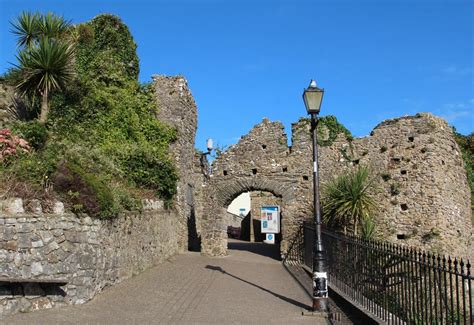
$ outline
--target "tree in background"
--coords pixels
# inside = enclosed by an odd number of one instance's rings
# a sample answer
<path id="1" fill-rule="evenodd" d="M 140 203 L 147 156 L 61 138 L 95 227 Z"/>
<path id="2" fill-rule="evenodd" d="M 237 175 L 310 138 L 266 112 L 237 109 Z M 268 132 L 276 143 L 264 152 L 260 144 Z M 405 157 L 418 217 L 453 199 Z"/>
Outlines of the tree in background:
<path id="1" fill-rule="evenodd" d="M 374 185 L 374 179 L 370 177 L 369 168 L 360 165 L 356 170 L 346 174 L 343 174 L 335 178 L 324 187 L 322 204 L 324 222 L 333 227 L 342 226 L 345 233 L 348 224 L 352 223 L 354 227 L 354 235 L 358 235 L 358 229 L 361 225 L 363 236 L 369 239 L 373 236 L 374 230 L 374 224 L 371 215 L 374 211 L 376 206 L 375 201 L 370 192 Z"/>
<path id="2" fill-rule="evenodd" d="M 70 36 L 71 27 L 70 23 L 63 18 L 50 13 L 43 15 L 36 13 L 23 12 L 12 24 L 13 28 L 13 32 L 17 37 L 17 43 L 19 47 L 19 51 L 17 55 L 18 64 L 15 66 L 17 70 L 15 85 L 23 96 L 34 100 L 37 97 L 41 97 L 40 123 L 45 123 L 49 112 L 49 97 L 52 92 L 65 88 L 66 84 L 72 80 L 75 74 L 74 63 L 74 46 Z"/>

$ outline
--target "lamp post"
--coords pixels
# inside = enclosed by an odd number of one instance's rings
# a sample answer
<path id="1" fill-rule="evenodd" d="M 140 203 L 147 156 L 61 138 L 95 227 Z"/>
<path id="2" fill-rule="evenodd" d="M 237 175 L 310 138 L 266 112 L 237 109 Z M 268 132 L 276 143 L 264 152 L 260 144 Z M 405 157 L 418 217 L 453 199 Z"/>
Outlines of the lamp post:
<path id="1" fill-rule="evenodd" d="M 322 223 L 320 205 L 319 186 L 318 159 L 317 134 L 317 128 L 318 120 L 317 115 L 319 114 L 324 92 L 324 89 L 318 88 L 315 81 L 311 80 L 310 85 L 303 91 L 303 99 L 306 107 L 307 113 L 311 115 L 311 126 L 313 153 L 313 207 L 314 227 L 315 231 L 314 236 L 313 259 L 313 265 L 312 269 L 313 273 L 313 311 L 320 312 L 328 312 L 328 299 L 327 276 L 325 258 L 325 253 L 323 247 L 321 232 L 321 225 Z"/>
<path id="2" fill-rule="evenodd" d="M 204 169 L 207 162 L 205 158 L 208 155 L 210 155 L 213 149 L 213 140 L 212 138 L 208 138 L 206 142 L 207 152 L 201 154 L 200 160 L 201 166 L 202 167 L 204 173 Z M 207 175 L 207 171 L 205 174 Z"/>

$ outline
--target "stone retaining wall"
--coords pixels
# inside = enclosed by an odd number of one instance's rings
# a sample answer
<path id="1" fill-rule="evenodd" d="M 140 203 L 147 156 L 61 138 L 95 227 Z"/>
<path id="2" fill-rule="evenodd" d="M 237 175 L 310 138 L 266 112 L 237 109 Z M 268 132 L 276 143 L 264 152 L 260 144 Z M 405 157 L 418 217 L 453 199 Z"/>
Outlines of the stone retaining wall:
<path id="1" fill-rule="evenodd" d="M 89 300 L 107 286 L 117 283 L 167 259 L 178 252 L 177 219 L 174 210 L 165 210 L 161 201 L 145 201 L 143 213 L 127 213 L 113 220 L 94 220 L 85 215 L 79 216 L 61 211 L 61 204 L 56 205 L 56 214 L 25 212 L 21 199 L 16 199 L 5 202 L 3 211 L 0 215 L 0 278 L 25 279 L 28 283 L 21 284 L 9 284 L 0 281 L 0 316 L 18 312 L 22 312 L 70 304 L 79 304 Z M 59 288 L 53 288 L 49 285 L 33 284 L 37 280 L 66 280 L 68 284 Z"/>

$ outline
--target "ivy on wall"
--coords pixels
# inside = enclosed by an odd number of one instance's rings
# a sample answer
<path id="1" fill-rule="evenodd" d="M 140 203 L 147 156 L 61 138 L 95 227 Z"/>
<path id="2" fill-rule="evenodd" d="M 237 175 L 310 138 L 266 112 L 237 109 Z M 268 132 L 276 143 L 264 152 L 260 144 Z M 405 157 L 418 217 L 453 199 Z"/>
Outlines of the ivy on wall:
<path id="1" fill-rule="evenodd" d="M 459 133 L 453 128 L 453 130 L 456 141 L 460 147 L 469 184 L 471 191 L 471 204 L 472 216 L 471 220 L 474 225 L 474 132 L 466 136 Z"/>
<path id="2" fill-rule="evenodd" d="M 336 117 L 332 115 L 324 116 L 318 118 L 318 125 L 317 129 L 318 135 L 318 145 L 323 146 L 331 146 L 338 136 L 339 134 L 343 133 L 348 141 L 352 141 L 353 137 L 350 131 L 342 124 L 338 121 Z M 310 124 L 311 122 L 311 118 L 301 118 L 299 122 L 304 122 Z"/>

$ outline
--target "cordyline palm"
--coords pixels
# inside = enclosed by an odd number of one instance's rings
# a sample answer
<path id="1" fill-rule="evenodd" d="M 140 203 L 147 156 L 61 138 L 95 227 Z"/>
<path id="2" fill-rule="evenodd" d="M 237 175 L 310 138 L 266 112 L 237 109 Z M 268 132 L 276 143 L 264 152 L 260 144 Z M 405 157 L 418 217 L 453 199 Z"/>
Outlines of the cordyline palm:
<path id="1" fill-rule="evenodd" d="M 74 58 L 73 45 L 68 41 L 66 36 L 70 25 L 61 17 L 56 16 L 50 13 L 44 16 L 38 14 L 22 13 L 15 23 L 13 23 L 13 31 L 17 36 L 17 42 L 20 47 L 24 47 L 17 56 L 18 63 L 16 67 L 19 71 L 20 78 L 16 84 L 17 87 L 24 96 L 29 96 L 33 98 L 39 95 L 41 98 L 41 105 L 40 122 L 45 123 L 49 110 L 48 102 L 50 93 L 56 90 L 63 89 L 66 84 L 73 79 L 75 70 L 73 66 Z"/>
<path id="2" fill-rule="evenodd" d="M 21 70 L 21 80 L 17 83 L 17 87 L 23 95 L 32 95 L 39 94 L 41 97 L 41 105 L 40 122 L 45 123 L 49 110 L 48 99 L 51 92 L 55 90 L 62 89 L 74 77 L 73 56 L 73 49 L 69 44 L 57 41 L 53 39 L 44 38 L 39 41 L 39 46 L 21 51 L 17 57 L 18 63 L 17 67 Z"/>
<path id="3" fill-rule="evenodd" d="M 13 28 L 11 32 L 17 36 L 17 43 L 19 47 L 26 47 L 31 48 L 39 38 L 40 32 L 39 24 L 40 20 L 40 17 L 37 13 L 23 12 L 15 21 L 11 23 Z"/>
<path id="4" fill-rule="evenodd" d="M 354 227 L 354 234 L 357 235 L 358 231 L 358 226 L 367 218 L 369 218 L 370 214 L 375 208 L 375 201 L 369 192 L 373 185 L 373 179 L 370 179 L 368 168 L 360 166 L 357 170 L 348 174 L 344 174 L 334 179 L 325 186 L 324 190 L 323 209 L 325 222 L 335 224 L 343 225 L 345 230 L 348 222 L 352 220 Z"/>
<path id="5" fill-rule="evenodd" d="M 23 47 L 30 48 L 38 44 L 42 38 L 47 38 L 62 39 L 67 35 L 70 30 L 70 22 L 65 20 L 63 17 L 54 15 L 52 12 L 45 15 L 41 15 L 37 13 L 23 12 L 15 21 L 11 23 L 12 27 L 12 31 L 17 37 L 17 43 L 19 47 Z"/>

